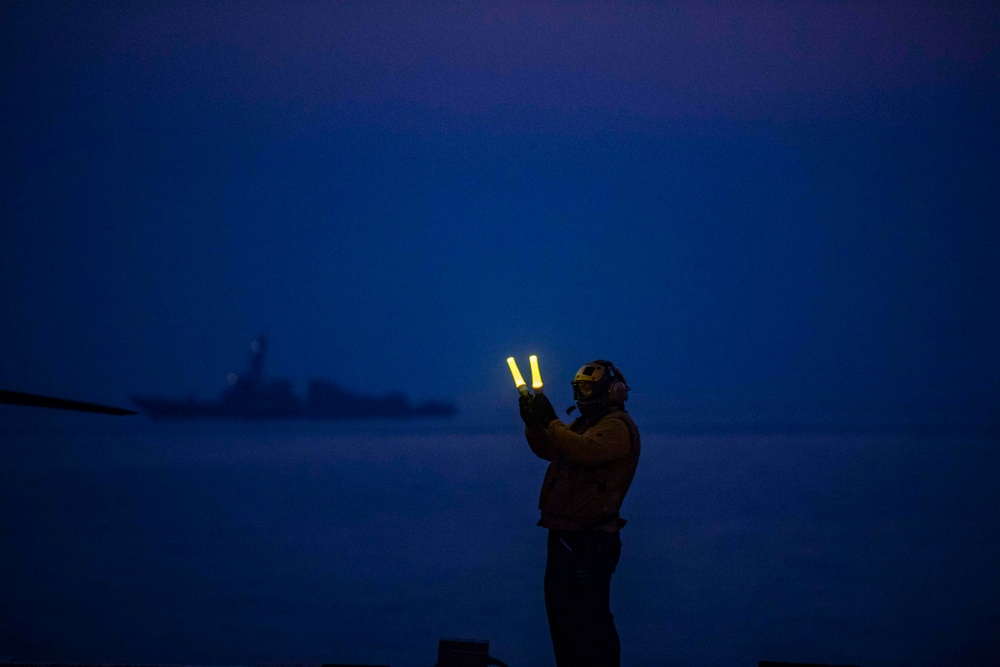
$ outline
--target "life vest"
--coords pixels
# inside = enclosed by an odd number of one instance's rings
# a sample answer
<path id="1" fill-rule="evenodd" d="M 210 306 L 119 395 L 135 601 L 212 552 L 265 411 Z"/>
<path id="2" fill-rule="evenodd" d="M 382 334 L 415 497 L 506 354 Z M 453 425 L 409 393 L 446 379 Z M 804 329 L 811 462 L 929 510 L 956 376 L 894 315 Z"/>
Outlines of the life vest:
<path id="1" fill-rule="evenodd" d="M 591 530 L 601 528 L 619 529 L 626 522 L 619 517 L 620 508 L 634 477 L 640 453 L 640 439 L 638 429 L 628 413 L 623 410 L 614 410 L 591 425 L 579 418 L 569 427 L 575 432 L 585 435 L 592 428 L 606 419 L 618 419 L 627 426 L 630 439 L 630 453 L 617 459 L 595 466 L 585 466 L 560 455 L 548 465 L 539 500 L 541 515 L 538 526 L 563 530 Z"/>

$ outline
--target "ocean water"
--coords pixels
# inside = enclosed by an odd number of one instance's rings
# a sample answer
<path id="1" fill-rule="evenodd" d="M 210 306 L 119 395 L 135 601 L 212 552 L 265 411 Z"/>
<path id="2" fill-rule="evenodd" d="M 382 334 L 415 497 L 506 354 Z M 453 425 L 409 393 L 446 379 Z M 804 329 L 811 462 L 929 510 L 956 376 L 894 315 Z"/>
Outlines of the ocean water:
<path id="1" fill-rule="evenodd" d="M 381 663 L 400 667 L 433 665 L 440 637 L 488 638 L 492 655 L 515 667 L 553 665 L 542 598 L 545 537 L 537 522 L 536 500 L 545 464 L 531 454 L 517 428 L 488 432 L 402 424 L 165 424 L 75 416 L 53 424 L 20 427 L 10 421 L 0 433 L 0 660 L 247 665 L 281 662 Z M 760 659 L 876 665 L 1000 665 L 1000 442 L 975 434 L 846 433 L 644 433 L 641 464 L 623 513 L 629 520 L 611 597 L 627 665 L 754 665 Z"/>

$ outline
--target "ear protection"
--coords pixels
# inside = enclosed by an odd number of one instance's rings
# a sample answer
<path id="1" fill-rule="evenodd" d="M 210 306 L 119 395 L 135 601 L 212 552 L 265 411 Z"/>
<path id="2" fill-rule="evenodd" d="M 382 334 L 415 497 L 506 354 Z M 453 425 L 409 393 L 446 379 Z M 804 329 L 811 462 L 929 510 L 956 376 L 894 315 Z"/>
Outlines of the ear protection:
<path id="1" fill-rule="evenodd" d="M 623 404 L 628 398 L 629 387 L 624 377 L 614 364 L 608 361 L 601 360 L 611 380 L 607 390 L 607 399 L 609 405 L 614 405 Z"/>

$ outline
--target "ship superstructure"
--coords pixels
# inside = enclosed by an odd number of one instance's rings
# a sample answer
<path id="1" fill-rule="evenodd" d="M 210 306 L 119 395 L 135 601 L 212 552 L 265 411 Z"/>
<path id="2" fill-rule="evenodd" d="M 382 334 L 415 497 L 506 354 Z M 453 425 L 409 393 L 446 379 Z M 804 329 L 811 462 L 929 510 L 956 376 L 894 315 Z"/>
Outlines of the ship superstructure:
<path id="1" fill-rule="evenodd" d="M 244 374 L 230 373 L 227 377 L 227 384 L 217 401 L 204 401 L 193 398 L 173 399 L 137 395 L 130 398 L 148 416 L 155 419 L 331 419 L 391 419 L 437 417 L 452 417 L 457 411 L 453 404 L 442 401 L 429 401 L 415 405 L 403 394 L 368 395 L 355 393 L 329 380 L 314 379 L 309 382 L 307 393 L 303 400 L 296 395 L 289 380 L 265 377 L 263 369 L 267 348 L 267 337 L 261 334 L 251 342 L 248 370 Z"/>

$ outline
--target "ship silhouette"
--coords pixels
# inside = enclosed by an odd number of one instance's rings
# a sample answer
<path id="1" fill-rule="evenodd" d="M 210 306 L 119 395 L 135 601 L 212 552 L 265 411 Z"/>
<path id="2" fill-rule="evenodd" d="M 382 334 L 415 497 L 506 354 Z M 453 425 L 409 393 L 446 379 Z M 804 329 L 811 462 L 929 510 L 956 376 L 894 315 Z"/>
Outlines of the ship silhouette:
<path id="1" fill-rule="evenodd" d="M 391 393 L 383 395 L 367 395 L 355 393 L 331 381 L 320 379 L 310 380 L 305 399 L 300 399 L 294 392 L 290 381 L 283 379 L 269 379 L 264 377 L 263 366 L 267 348 L 266 336 L 260 335 L 251 342 L 249 369 L 245 374 L 229 373 L 227 386 L 216 401 L 204 401 L 193 398 L 173 399 L 139 395 L 131 395 L 131 400 L 149 417 L 155 419 L 244 419 L 248 420 L 293 419 L 317 419 L 336 420 L 369 419 L 439 418 L 455 416 L 457 409 L 453 404 L 441 401 L 429 401 L 414 405 L 403 393 Z"/>

